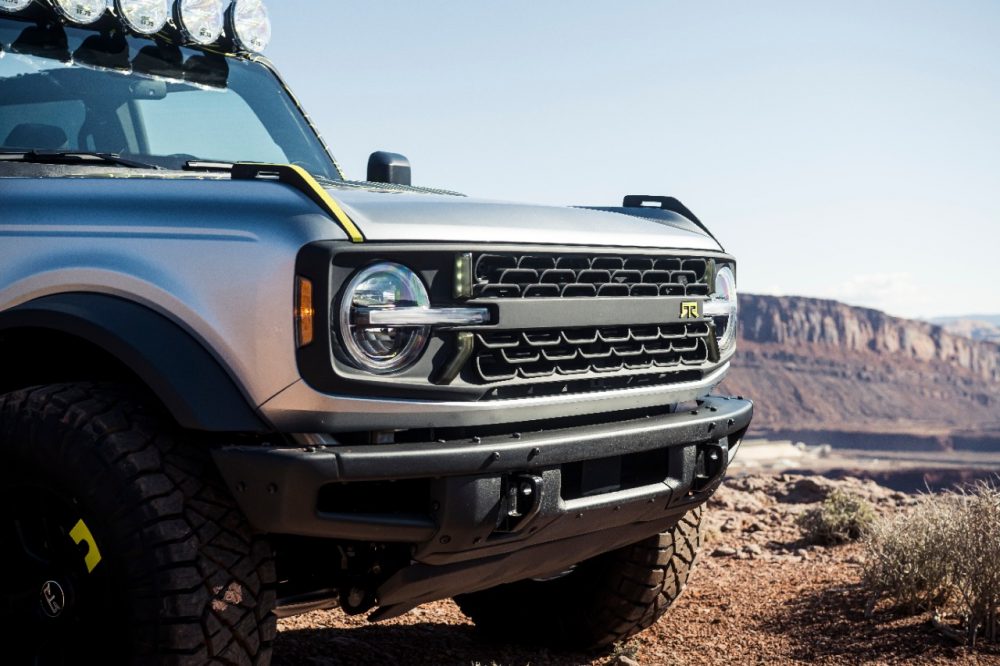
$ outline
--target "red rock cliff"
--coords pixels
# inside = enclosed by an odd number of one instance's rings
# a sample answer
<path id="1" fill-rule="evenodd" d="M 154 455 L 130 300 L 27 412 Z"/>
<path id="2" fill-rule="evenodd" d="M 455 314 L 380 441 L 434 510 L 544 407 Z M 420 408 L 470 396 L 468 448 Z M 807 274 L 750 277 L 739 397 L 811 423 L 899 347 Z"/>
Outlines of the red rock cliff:
<path id="1" fill-rule="evenodd" d="M 741 297 L 741 337 L 738 357 L 723 389 L 755 398 L 758 407 L 755 425 L 759 431 L 793 429 L 918 433 L 946 436 L 958 432 L 1000 432 L 1000 345 L 955 336 L 934 325 L 892 317 L 878 311 L 848 306 L 834 301 L 804 298 L 746 295 Z"/>

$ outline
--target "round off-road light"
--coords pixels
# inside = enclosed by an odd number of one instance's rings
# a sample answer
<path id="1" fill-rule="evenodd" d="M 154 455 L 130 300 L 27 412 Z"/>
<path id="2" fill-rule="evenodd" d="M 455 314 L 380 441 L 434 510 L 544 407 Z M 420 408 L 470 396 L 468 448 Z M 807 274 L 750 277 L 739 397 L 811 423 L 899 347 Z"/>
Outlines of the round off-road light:
<path id="1" fill-rule="evenodd" d="M 169 17 L 169 0 L 115 0 L 116 13 L 130 29 L 137 33 L 145 35 L 155 34 L 164 28 Z"/>
<path id="2" fill-rule="evenodd" d="M 235 0 L 228 11 L 229 30 L 237 47 L 242 50 L 257 53 L 262 52 L 268 45 L 271 39 L 272 31 L 268 10 L 263 0 Z"/>
<path id="3" fill-rule="evenodd" d="M 102 18 L 108 9 L 108 0 L 50 0 L 53 7 L 60 16 L 73 23 L 84 25 L 93 24 Z"/>
<path id="4" fill-rule="evenodd" d="M 732 268 L 724 265 L 716 274 L 715 279 L 714 292 L 704 307 L 704 313 L 713 319 L 718 337 L 718 343 L 721 351 L 728 351 L 735 345 L 738 325 L 738 300 L 735 274 Z"/>
<path id="5" fill-rule="evenodd" d="M 32 2 L 34 0 L 0 0 L 0 12 L 14 13 L 22 11 L 28 7 Z"/>
<path id="6" fill-rule="evenodd" d="M 353 363 L 362 370 L 376 374 L 388 374 L 401 371 L 417 360 L 426 348 L 430 335 L 430 325 L 389 326 L 373 323 L 373 313 L 383 313 L 402 308 L 428 308 L 430 301 L 426 288 L 418 275 L 400 264 L 386 262 L 372 265 L 362 270 L 352 279 L 344 290 L 339 309 L 338 325 L 344 348 Z"/>
<path id="7" fill-rule="evenodd" d="M 215 43 L 220 37 L 223 31 L 225 22 L 225 14 L 222 0 L 178 0 L 175 5 L 175 14 L 174 18 L 186 41 L 203 46 Z"/>

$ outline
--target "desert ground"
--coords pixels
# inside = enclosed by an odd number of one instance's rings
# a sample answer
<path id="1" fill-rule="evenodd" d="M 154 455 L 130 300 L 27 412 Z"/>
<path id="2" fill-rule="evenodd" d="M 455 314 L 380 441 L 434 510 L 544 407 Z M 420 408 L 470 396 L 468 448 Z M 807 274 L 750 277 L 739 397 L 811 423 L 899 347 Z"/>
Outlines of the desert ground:
<path id="1" fill-rule="evenodd" d="M 361 617 L 348 618 L 338 611 L 317 612 L 281 621 L 274 660 L 280 665 L 399 664 L 523 665 L 746 664 L 846 663 L 895 664 L 1000 664 L 1000 646 L 971 652 L 935 631 L 928 616 L 907 617 L 880 603 L 867 618 L 868 596 L 859 583 L 864 553 L 859 545 L 824 547 L 804 544 L 794 518 L 838 487 L 870 501 L 880 513 L 898 511 L 912 502 L 915 482 L 925 470 L 953 469 L 954 475 L 926 477 L 963 479 L 1000 472 L 1000 457 L 970 461 L 859 451 L 842 451 L 787 442 L 747 442 L 724 485 L 709 504 L 700 559 L 684 595 L 656 626 L 610 651 L 600 654 L 555 652 L 539 648 L 482 642 L 473 626 L 450 600 L 429 604 L 395 620 L 374 626 Z M 886 486 L 857 476 L 879 478 Z"/>

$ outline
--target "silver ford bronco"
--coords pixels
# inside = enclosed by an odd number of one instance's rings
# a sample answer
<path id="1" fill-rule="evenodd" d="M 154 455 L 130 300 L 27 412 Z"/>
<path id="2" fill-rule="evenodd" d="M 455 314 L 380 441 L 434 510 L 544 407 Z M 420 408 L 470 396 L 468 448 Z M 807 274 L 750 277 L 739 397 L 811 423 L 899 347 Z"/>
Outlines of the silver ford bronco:
<path id="1" fill-rule="evenodd" d="M 0 0 L 0 543 L 3 553 L 0 619 L 12 663 L 269 663 L 279 617 L 330 607 L 382 621 L 434 600 L 453 598 L 485 635 L 581 649 L 605 647 L 655 623 L 682 590 L 698 551 L 702 506 L 719 484 L 752 418 L 749 400 L 709 395 L 729 370 L 737 330 L 736 263 L 692 212 L 671 196 L 628 196 L 621 206 L 564 208 L 498 203 L 410 185 L 410 163 L 392 152 L 372 154 L 365 183 L 347 180 L 318 133 L 261 51 L 272 28 L 259 0 L 90 0 Z"/>

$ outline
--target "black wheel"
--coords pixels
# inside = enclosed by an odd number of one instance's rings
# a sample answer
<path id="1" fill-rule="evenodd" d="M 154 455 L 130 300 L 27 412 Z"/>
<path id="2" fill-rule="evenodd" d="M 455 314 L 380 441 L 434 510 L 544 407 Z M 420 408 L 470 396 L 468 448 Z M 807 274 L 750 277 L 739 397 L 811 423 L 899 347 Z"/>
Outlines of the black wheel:
<path id="1" fill-rule="evenodd" d="M 0 570 L 0 626 L 4 627 L 4 652 L 14 658 L 4 663 L 57 664 L 65 663 L 268 664 L 276 630 L 273 557 L 266 541 L 253 536 L 204 450 L 141 404 L 113 387 L 73 384 L 23 390 L 0 397 L 0 540 L 5 564 Z"/>
<path id="2" fill-rule="evenodd" d="M 634 635 L 647 628 L 659 619 L 683 590 L 695 561 L 700 544 L 702 507 L 691 511 L 673 528 L 637 543 L 583 562 L 567 574 L 552 580 L 526 580 L 456 597 L 457 604 L 482 632 L 495 640 L 528 642 L 557 648 L 580 649 L 603 648 Z"/>

